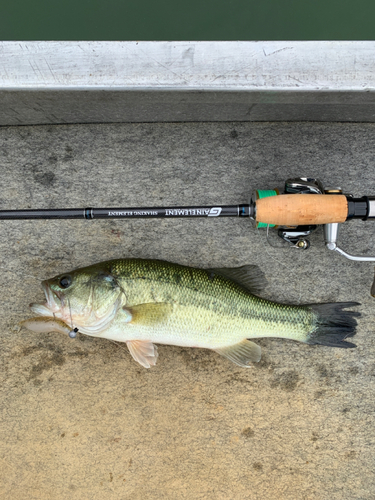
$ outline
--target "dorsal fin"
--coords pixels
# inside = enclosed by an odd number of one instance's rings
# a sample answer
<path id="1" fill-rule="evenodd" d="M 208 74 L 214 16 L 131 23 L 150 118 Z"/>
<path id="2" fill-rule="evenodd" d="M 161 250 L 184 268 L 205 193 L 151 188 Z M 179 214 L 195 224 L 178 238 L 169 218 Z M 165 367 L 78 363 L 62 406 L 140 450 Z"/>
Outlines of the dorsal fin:
<path id="1" fill-rule="evenodd" d="M 213 275 L 217 274 L 231 280 L 238 284 L 242 286 L 254 294 L 258 294 L 267 286 L 267 281 L 263 273 L 257 265 L 244 265 L 244 266 L 233 268 L 214 268 L 205 270 L 209 273 L 209 277 L 215 277 Z"/>

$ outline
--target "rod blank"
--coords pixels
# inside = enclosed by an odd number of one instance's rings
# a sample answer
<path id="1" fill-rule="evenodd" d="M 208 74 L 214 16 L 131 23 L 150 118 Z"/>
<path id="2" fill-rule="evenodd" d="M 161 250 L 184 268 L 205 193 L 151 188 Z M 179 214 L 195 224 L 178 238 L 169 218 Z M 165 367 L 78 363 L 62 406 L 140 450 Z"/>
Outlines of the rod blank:
<path id="1" fill-rule="evenodd" d="M 145 208 L 88 208 L 66 209 L 17 210 L 0 211 L 0 220 L 22 220 L 45 219 L 123 219 L 146 218 L 207 217 L 231 217 L 252 216 L 252 210 L 250 205 L 231 205 L 233 206 L 183 207 L 173 207 L 163 208 L 159 207 Z"/>

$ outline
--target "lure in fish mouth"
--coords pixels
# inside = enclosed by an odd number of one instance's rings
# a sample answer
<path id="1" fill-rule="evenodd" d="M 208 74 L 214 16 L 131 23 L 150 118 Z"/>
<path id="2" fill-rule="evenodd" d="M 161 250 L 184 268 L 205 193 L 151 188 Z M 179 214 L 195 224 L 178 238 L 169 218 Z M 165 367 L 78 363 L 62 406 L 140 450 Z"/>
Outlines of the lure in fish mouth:
<path id="1" fill-rule="evenodd" d="M 59 317 L 59 314 L 61 314 L 61 300 L 56 293 L 55 293 L 49 288 L 48 284 L 45 280 L 42 284 L 42 287 L 46 297 L 46 301 L 44 304 L 40 304 L 34 303 L 30 304 L 30 308 L 32 312 L 41 316 L 54 317 Z"/>
<path id="2" fill-rule="evenodd" d="M 64 296 L 59 291 L 55 291 L 49 286 L 48 281 L 42 281 L 42 287 L 46 298 L 46 302 L 42 304 L 36 303 L 29 304 L 31 311 L 41 317 L 53 317 L 53 318 L 68 322 L 72 322 L 73 319 L 71 311 L 71 308 L 69 308 L 69 299 L 64 298 Z"/>
<path id="3" fill-rule="evenodd" d="M 46 297 L 45 304 L 31 304 L 31 311 L 38 316 L 24 321 L 22 325 L 35 332 L 43 333 L 53 331 L 71 334 L 77 327 L 81 333 L 126 343 L 133 358 L 146 368 L 156 364 L 158 355 L 155 343 L 211 349 L 242 367 L 247 367 L 261 359 L 261 348 L 250 339 L 262 337 L 276 337 L 294 340 L 309 344 L 317 344 L 334 347 L 349 348 L 356 346 L 345 339 L 355 336 L 358 312 L 345 309 L 360 305 L 354 302 L 294 306 L 276 303 L 258 297 L 266 283 L 263 275 L 255 265 L 228 269 L 197 269 L 157 260 L 123 259 L 104 262 L 64 274 L 43 282 L 42 286 Z"/>
<path id="4" fill-rule="evenodd" d="M 102 269 L 91 269 L 89 274 L 80 271 L 75 271 L 42 282 L 42 287 L 47 301 L 42 304 L 34 303 L 29 306 L 33 313 L 38 315 L 41 331 L 45 331 L 46 325 L 52 326 L 55 319 L 58 330 L 60 332 L 64 322 L 70 333 L 75 328 L 79 328 L 82 333 L 93 334 L 99 334 L 102 330 L 107 328 L 115 316 L 120 305 L 125 302 L 126 298 L 114 277 Z M 32 324 L 23 321 L 23 326 L 32 326 L 33 331 L 37 331 L 38 325 L 37 318 L 33 318 Z"/>

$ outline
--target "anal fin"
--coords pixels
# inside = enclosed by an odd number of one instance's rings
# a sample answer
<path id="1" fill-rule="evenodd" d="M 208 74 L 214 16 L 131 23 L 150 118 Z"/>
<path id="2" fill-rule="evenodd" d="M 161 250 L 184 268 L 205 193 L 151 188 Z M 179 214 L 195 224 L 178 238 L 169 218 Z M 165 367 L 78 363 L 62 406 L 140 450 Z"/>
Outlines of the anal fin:
<path id="1" fill-rule="evenodd" d="M 239 366 L 244 367 L 250 367 L 250 362 L 259 362 L 261 358 L 261 347 L 249 340 L 246 339 L 241 342 L 237 344 L 231 346 L 227 346 L 222 348 L 215 349 L 216 352 L 223 356 L 227 358 Z"/>
<path id="2" fill-rule="evenodd" d="M 144 341 L 135 340 L 131 341 L 127 341 L 126 343 L 130 353 L 132 355 L 133 359 L 146 368 L 150 368 L 150 366 L 155 366 L 158 358 L 157 346 L 149 341 Z"/>

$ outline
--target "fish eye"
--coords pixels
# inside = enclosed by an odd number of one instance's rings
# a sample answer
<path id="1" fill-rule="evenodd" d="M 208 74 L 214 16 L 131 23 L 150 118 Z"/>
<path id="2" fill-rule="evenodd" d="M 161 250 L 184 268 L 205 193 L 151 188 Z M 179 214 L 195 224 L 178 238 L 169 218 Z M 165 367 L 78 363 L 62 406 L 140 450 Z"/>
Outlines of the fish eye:
<path id="1" fill-rule="evenodd" d="M 71 284 L 72 283 L 72 279 L 71 276 L 67 275 L 61 278 L 59 282 L 59 286 L 64 289 L 68 288 Z"/>

